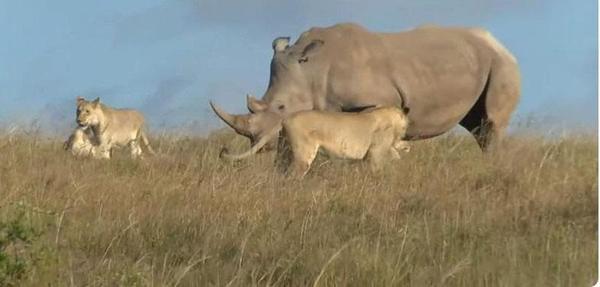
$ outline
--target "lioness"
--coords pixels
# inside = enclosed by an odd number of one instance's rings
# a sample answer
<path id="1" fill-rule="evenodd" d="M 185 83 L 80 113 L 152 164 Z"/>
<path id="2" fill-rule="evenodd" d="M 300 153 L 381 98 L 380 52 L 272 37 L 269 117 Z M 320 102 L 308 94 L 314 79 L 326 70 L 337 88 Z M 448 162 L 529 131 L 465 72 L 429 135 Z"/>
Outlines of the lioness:
<path id="1" fill-rule="evenodd" d="M 111 150 L 115 147 L 129 146 L 133 158 L 139 157 L 143 154 L 139 141 L 141 140 L 151 154 L 155 154 L 149 143 L 144 131 L 144 117 L 140 112 L 130 109 L 115 109 L 102 104 L 98 97 L 93 101 L 87 101 L 81 97 L 77 97 L 77 115 L 76 119 L 77 123 L 80 127 L 90 127 L 98 144 L 96 148 L 97 157 L 109 159 L 111 156 Z"/>
<path id="2" fill-rule="evenodd" d="M 311 110 L 299 112 L 285 119 L 282 124 L 277 154 L 277 161 L 280 167 L 287 172 L 290 166 L 296 176 L 303 177 L 308 171 L 320 148 L 326 153 L 333 156 L 350 159 L 368 159 L 372 168 L 376 170 L 380 168 L 382 163 L 388 155 L 399 158 L 398 150 L 408 151 L 408 144 L 403 140 L 408 124 L 408 120 L 403 110 L 395 107 L 380 107 L 357 113 L 349 113 L 331 112 Z"/>
<path id="3" fill-rule="evenodd" d="M 65 150 L 69 151 L 75 156 L 97 156 L 97 143 L 95 143 L 95 138 L 90 128 L 84 127 L 77 127 L 65 142 L 63 146 Z"/>

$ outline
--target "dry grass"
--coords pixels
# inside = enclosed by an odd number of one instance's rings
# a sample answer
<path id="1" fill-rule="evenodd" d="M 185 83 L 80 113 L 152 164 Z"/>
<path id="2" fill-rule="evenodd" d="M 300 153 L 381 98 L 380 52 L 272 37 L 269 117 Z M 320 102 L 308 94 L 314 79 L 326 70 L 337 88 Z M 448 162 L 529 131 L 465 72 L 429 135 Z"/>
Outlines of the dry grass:
<path id="1" fill-rule="evenodd" d="M 245 162 L 230 164 L 217 159 L 219 148 L 226 143 L 241 149 L 247 142 L 228 134 L 216 134 L 207 138 L 154 139 L 154 145 L 161 155 L 140 162 L 129 160 L 123 155 L 112 161 L 76 160 L 63 151 L 59 140 L 44 140 L 34 135 L 0 136 L 0 222 L 9 220 L 22 212 L 26 224 L 41 233 L 39 237 L 26 247 L 15 248 L 29 259 L 28 271 L 19 284 L 27 286 L 168 286 L 571 286 L 590 286 L 597 279 L 597 140 L 592 136 L 547 140 L 530 136 L 512 138 L 501 152 L 483 156 L 470 137 L 450 136 L 427 142 L 418 142 L 402 161 L 393 163 L 383 174 L 371 174 L 365 164 L 320 160 L 304 182 L 287 180 L 274 172 L 272 154 L 263 154 Z"/>

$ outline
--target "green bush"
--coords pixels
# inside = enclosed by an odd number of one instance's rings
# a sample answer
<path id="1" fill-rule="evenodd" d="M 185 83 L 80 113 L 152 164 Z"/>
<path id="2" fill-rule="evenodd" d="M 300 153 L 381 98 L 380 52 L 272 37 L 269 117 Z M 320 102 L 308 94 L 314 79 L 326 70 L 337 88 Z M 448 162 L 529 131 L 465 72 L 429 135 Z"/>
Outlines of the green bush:
<path id="1" fill-rule="evenodd" d="M 15 285 L 24 277 L 31 262 L 31 255 L 29 252 L 32 242 L 37 236 L 33 229 L 25 223 L 24 212 L 19 212 L 15 218 L 5 221 L 0 221 L 0 286 L 10 286 Z"/>

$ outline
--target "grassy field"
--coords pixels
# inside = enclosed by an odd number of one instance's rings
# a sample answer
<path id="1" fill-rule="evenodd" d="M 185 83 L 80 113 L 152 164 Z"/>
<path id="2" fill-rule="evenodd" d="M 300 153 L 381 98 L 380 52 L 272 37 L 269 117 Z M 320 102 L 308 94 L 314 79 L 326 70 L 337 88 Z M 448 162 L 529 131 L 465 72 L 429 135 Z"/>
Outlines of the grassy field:
<path id="1" fill-rule="evenodd" d="M 218 133 L 205 138 L 154 138 L 153 145 L 160 155 L 135 162 L 121 154 L 111 161 L 78 160 L 63 151 L 61 141 L 46 139 L 30 134 L 0 136 L 0 285 L 41 286 L 440 286 L 591 286 L 597 279 L 597 141 L 595 136 L 544 139 L 533 136 L 516 136 L 508 140 L 504 150 L 484 156 L 470 137 L 456 135 L 415 143 L 411 152 L 379 174 L 372 174 L 365 163 L 318 159 L 313 169 L 304 181 L 287 180 L 274 171 L 272 153 L 258 156 L 244 162 L 224 163 L 217 158 L 220 147 L 226 144 L 234 150 L 242 150 L 248 142 L 229 133 Z"/>

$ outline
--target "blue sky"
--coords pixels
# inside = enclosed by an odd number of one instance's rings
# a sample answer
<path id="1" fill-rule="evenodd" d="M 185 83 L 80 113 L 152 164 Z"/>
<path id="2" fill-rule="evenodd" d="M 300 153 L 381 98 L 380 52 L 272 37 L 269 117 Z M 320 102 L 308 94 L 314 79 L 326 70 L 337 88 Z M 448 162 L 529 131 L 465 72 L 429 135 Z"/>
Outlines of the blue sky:
<path id="1" fill-rule="evenodd" d="M 313 26 L 326 26 L 339 22 L 357 22 L 375 31 L 399 31 L 424 23 L 435 23 L 445 25 L 480 26 L 487 28 L 516 55 L 521 65 L 523 88 L 522 99 L 515 117 L 519 121 L 532 117 L 548 129 L 580 128 L 597 130 L 597 1 L 486 1 L 472 0 L 442 1 L 424 0 L 414 1 L 309 0 L 305 1 L 179 0 L 80 1 L 76 0 L 48 1 L 16 1 L 0 0 L 0 120 L 2 124 L 39 120 L 41 125 L 74 126 L 75 96 L 80 95 L 90 98 L 98 96 L 112 106 L 137 108 L 145 113 L 152 127 L 184 126 L 201 132 L 221 125 L 208 107 L 208 100 L 214 100 L 231 112 L 244 112 L 246 92 L 261 96 L 268 83 L 271 42 L 276 36 L 291 36 L 293 40 L 303 31 Z"/>

